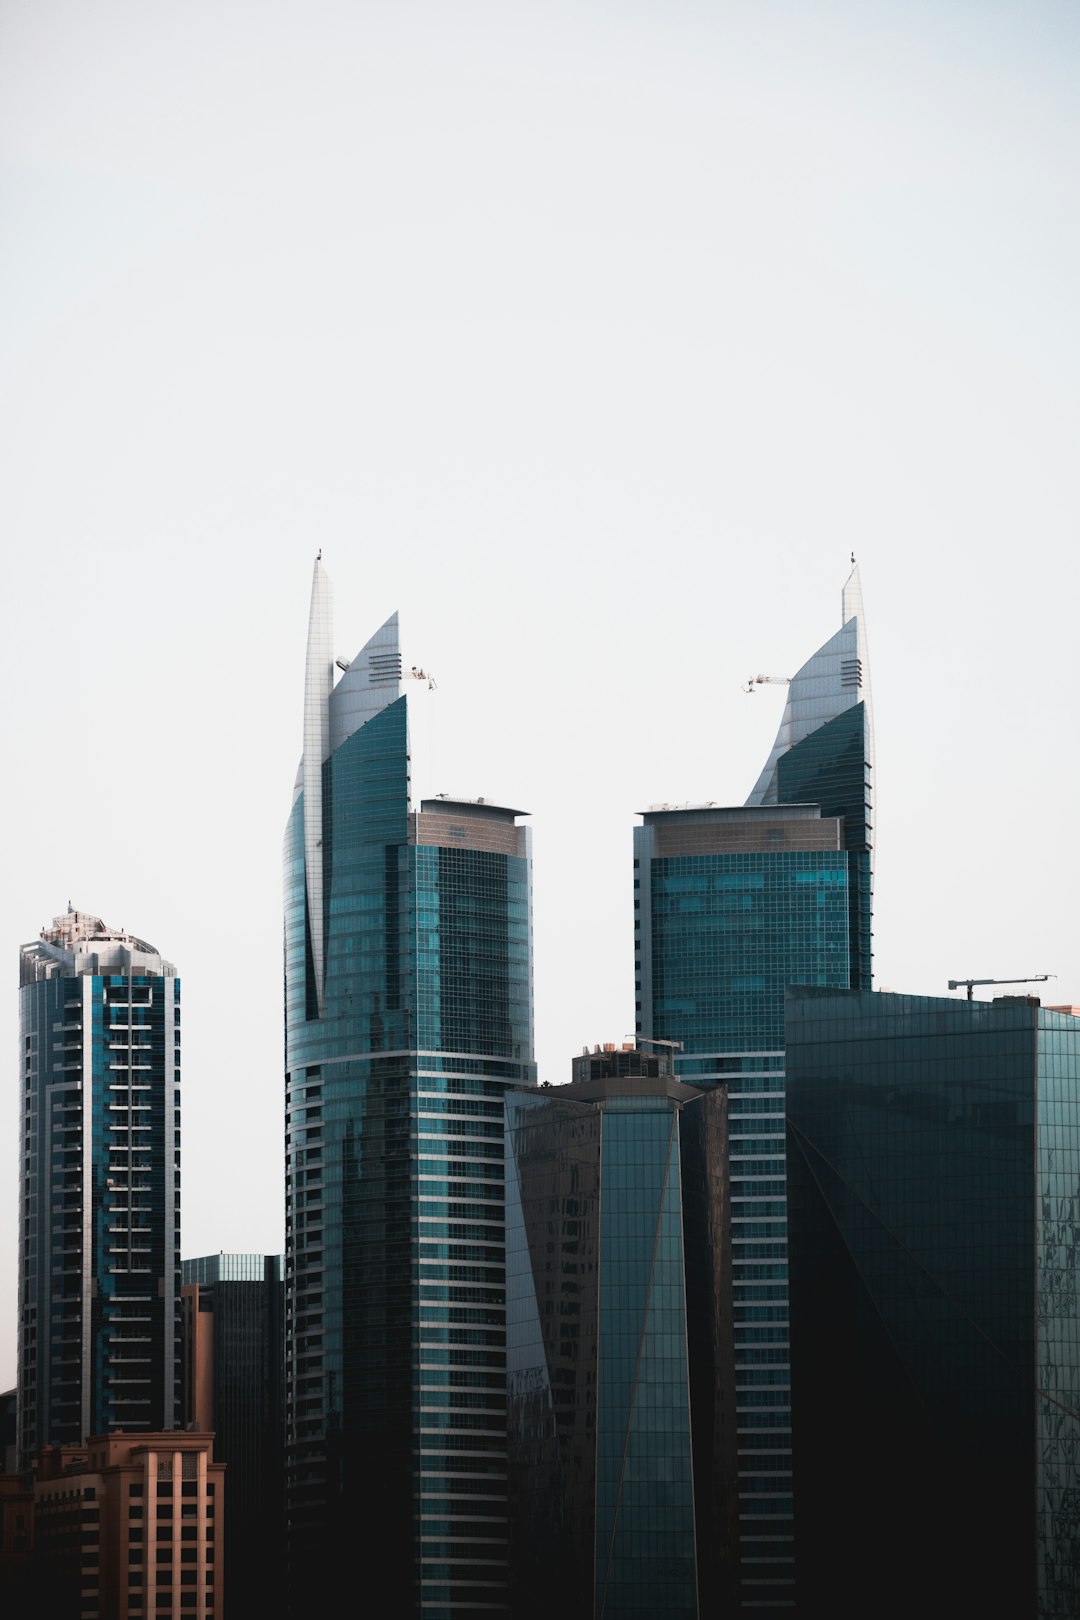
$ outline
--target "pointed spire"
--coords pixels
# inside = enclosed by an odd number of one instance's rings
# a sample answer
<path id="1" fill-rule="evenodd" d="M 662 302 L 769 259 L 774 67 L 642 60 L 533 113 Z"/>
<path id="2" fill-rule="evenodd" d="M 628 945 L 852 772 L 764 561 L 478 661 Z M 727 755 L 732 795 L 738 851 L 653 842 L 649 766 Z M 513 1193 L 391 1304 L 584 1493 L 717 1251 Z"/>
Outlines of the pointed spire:
<path id="1" fill-rule="evenodd" d="M 842 595 L 842 625 L 847 623 L 850 619 L 857 617 L 862 620 L 864 612 L 863 608 L 860 575 L 854 552 L 851 556 L 852 566 L 851 571 L 844 585 Z"/>
<path id="2" fill-rule="evenodd" d="M 330 581 L 321 566 L 321 547 L 314 564 L 306 659 L 302 774 L 304 798 L 303 817 L 308 912 L 318 1011 L 322 1016 L 325 975 L 324 948 L 322 829 L 322 766 L 329 754 L 329 699 L 333 687 L 332 596 Z"/>

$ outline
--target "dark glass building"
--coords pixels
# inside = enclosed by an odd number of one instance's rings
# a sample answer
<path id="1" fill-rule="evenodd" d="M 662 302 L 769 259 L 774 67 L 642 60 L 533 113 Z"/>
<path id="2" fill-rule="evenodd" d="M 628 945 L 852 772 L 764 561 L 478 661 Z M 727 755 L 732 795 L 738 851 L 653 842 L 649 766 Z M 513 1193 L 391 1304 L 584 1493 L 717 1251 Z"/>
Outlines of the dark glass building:
<path id="1" fill-rule="evenodd" d="M 789 993 L 787 1013 L 791 1336 L 800 1587 L 812 1612 L 844 1619 L 989 1614 L 1064 1620 L 1080 1613 L 1080 1300 L 1080 1019 L 1041 1008 L 1035 998 L 1009 997 L 990 1003 L 800 988 Z"/>
<path id="2" fill-rule="evenodd" d="M 312 593 L 303 756 L 285 842 L 287 1528 L 294 1605 L 300 1613 L 326 1613 L 377 1575 L 383 1611 L 433 1620 L 506 1607 L 506 1493 L 503 1094 L 533 1080 L 529 834 L 513 810 L 477 801 L 431 800 L 411 809 L 408 707 L 395 615 L 335 680 L 328 580 L 317 562 Z"/>
<path id="3" fill-rule="evenodd" d="M 225 1533 L 226 1608 L 267 1617 L 283 1613 L 284 1451 L 284 1287 L 281 1255 L 220 1253 L 182 1261 L 183 1347 L 183 1420 L 185 1428 L 214 1434 L 214 1460 L 226 1464 Z"/>
<path id="4" fill-rule="evenodd" d="M 180 1408 L 180 983 L 173 967 L 148 944 L 71 907 L 20 953 L 20 1064 L 21 1072 L 18 1417 L 20 1468 L 45 1445 L 80 1445 L 89 1434 L 175 1428 Z"/>
<path id="5" fill-rule="evenodd" d="M 842 628 L 793 677 L 777 742 L 746 807 L 654 807 L 635 831 L 634 868 L 637 1031 L 640 1037 L 679 1043 L 676 1074 L 693 1087 L 723 1089 L 728 1118 L 724 1170 L 730 1189 L 731 1286 L 720 1307 L 731 1322 L 736 1400 L 737 1468 L 721 1510 L 734 1528 L 724 1547 L 731 1602 L 737 1613 L 790 1612 L 796 1597 L 788 1328 L 784 1111 L 784 993 L 790 983 L 845 988 L 870 981 L 872 731 L 866 650 L 857 572 L 852 573 L 843 595 Z"/>
<path id="6" fill-rule="evenodd" d="M 562 1615 L 568 1620 L 697 1620 L 698 1614 L 723 1613 L 723 1557 L 734 1528 L 716 1508 L 732 1494 L 717 1487 L 734 1472 L 734 1392 L 729 1320 L 717 1307 L 730 1285 L 730 1247 L 724 1182 L 726 1098 L 722 1090 L 699 1091 L 672 1079 L 670 1057 L 614 1047 L 576 1060 L 574 1084 L 507 1096 L 507 1344 L 512 1520 L 513 1613 L 520 1620 Z"/>

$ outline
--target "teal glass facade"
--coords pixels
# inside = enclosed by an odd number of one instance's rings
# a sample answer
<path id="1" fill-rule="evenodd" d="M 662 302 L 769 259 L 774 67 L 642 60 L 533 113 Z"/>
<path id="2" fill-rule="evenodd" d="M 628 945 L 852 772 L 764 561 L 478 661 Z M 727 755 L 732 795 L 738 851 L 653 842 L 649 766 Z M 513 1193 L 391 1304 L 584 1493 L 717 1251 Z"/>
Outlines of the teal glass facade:
<path id="1" fill-rule="evenodd" d="M 817 728 L 781 756 L 777 763 L 777 802 L 783 804 L 817 803 L 823 816 L 842 818 L 844 848 L 848 853 L 848 879 L 850 979 L 851 989 L 872 988 L 872 767 L 868 743 L 869 729 L 865 703 L 859 702 Z"/>
<path id="2" fill-rule="evenodd" d="M 302 769 L 285 843 L 287 1511 L 293 1606 L 297 1612 L 328 1612 L 363 1570 L 378 1584 L 385 1613 L 439 1617 L 506 1609 L 505 1290 L 502 1098 L 508 1087 L 533 1082 L 529 839 L 513 811 L 480 802 L 433 800 L 411 810 L 407 698 L 402 693 L 394 620 L 361 653 L 331 695 L 322 770 Z"/>
<path id="3" fill-rule="evenodd" d="M 662 1100 L 650 1106 L 641 1099 L 611 1098 L 604 1108 L 601 1157 L 595 1581 L 596 1614 L 689 1617 L 696 1613 L 692 1456 L 677 1113 Z"/>
<path id="4" fill-rule="evenodd" d="M 507 1097 L 507 1303 L 514 1614 L 524 1620 L 559 1611 L 571 1620 L 696 1619 L 715 1587 L 716 1526 L 712 1522 L 724 1406 L 730 1419 L 731 1390 L 718 1381 L 717 1369 L 730 1362 L 715 1342 L 722 1230 L 722 1100 L 665 1079 L 593 1082 Z"/>
<path id="5" fill-rule="evenodd" d="M 813 1611 L 844 1617 L 996 1613 L 1061 1620 L 1080 1612 L 1080 1523 L 1075 1508 L 1080 1415 L 1080 1329 L 1076 1285 L 1080 1235 L 1080 1020 L 1017 997 L 986 1003 L 894 995 L 797 989 L 789 992 L 787 1013 L 791 1326 L 795 1452 L 801 1585 Z"/>
<path id="6" fill-rule="evenodd" d="M 842 593 L 841 627 L 791 678 L 781 724 L 771 754 L 747 802 L 748 806 L 816 804 L 824 816 L 840 818 L 843 847 L 849 855 L 849 939 L 851 988 L 872 988 L 872 944 L 874 737 L 866 628 L 859 573 L 852 556 L 852 570 Z"/>
<path id="7" fill-rule="evenodd" d="M 20 1468 L 44 1445 L 81 1444 L 90 1433 L 173 1429 L 180 1413 L 180 980 L 151 947 L 71 909 L 21 952 L 20 1025 L 21 1098 L 18 1401 L 18 1452 Z"/>
<path id="8" fill-rule="evenodd" d="M 680 1039 L 686 1054 L 783 1048 L 783 989 L 790 982 L 846 985 L 848 977 L 848 862 L 843 851 L 794 850 L 704 854 L 648 860 L 651 957 L 643 969 L 651 977 L 652 1027 L 662 1039 Z"/>
<path id="9" fill-rule="evenodd" d="M 789 1614 L 796 1605 L 795 1500 L 792 1466 L 785 1158 L 784 994 L 789 984 L 868 989 L 871 984 L 874 742 L 866 633 L 859 576 L 854 559 L 842 596 L 841 626 L 788 681 L 785 708 L 772 750 L 745 807 L 658 807 L 645 814 L 634 843 L 636 1029 L 639 1038 L 678 1043 L 676 1074 L 691 1085 L 722 1089 L 729 1119 L 723 1171 L 730 1184 L 731 1273 L 720 1308 L 732 1327 L 737 1467 L 723 1478 L 719 1511 L 733 1529 L 724 1542 L 725 1604 L 733 1613 Z M 753 677 L 747 692 L 775 677 Z"/>
<path id="10" fill-rule="evenodd" d="M 635 904 L 639 1032 L 655 1040 L 680 1043 L 675 1072 L 689 1085 L 720 1089 L 728 1112 L 723 1169 L 730 1191 L 727 1235 L 732 1260 L 719 1308 L 730 1325 L 736 1464 L 720 1477 L 718 1512 L 730 1528 L 723 1544 L 727 1600 L 738 1613 L 788 1613 L 795 1600 L 795 1513 L 792 1475 L 784 1115 L 784 992 L 791 982 L 847 988 L 850 974 L 850 869 L 841 820 L 820 815 L 815 805 L 723 809 L 710 807 L 649 812 L 635 834 Z"/>

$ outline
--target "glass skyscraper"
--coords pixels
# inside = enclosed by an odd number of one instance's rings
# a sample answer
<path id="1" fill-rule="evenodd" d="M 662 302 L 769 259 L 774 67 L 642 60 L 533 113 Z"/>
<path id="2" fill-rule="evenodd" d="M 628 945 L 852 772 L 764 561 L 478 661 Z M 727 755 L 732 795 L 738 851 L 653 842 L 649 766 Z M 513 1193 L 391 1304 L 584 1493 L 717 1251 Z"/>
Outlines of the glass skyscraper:
<path id="1" fill-rule="evenodd" d="M 221 1252 L 182 1261 L 183 1342 L 183 1421 L 185 1428 L 214 1434 L 214 1460 L 226 1465 L 224 1532 L 225 1595 L 227 1612 L 252 1612 L 267 1620 L 283 1613 L 284 1292 L 282 1255 Z"/>
<path id="2" fill-rule="evenodd" d="M 485 802 L 435 799 L 411 809 L 408 705 L 395 614 L 335 679 L 329 581 L 316 562 L 309 624 L 303 755 L 285 839 L 287 1528 L 294 1609 L 326 1613 L 377 1585 L 382 1612 L 437 1619 L 506 1608 L 506 1492 L 503 1097 L 508 1088 L 533 1082 L 530 848 L 519 812 Z"/>
<path id="3" fill-rule="evenodd" d="M 721 1089 L 698 1090 L 673 1080 L 670 1057 L 624 1047 L 574 1060 L 575 1083 L 507 1096 L 507 1288 L 513 1602 L 514 1620 L 628 1620 L 689 1620 L 726 1610 L 722 1557 L 732 1533 L 719 1510 L 734 1463 L 732 1362 L 729 1318 L 717 1310 L 730 1266 L 722 1170 L 727 1101 Z"/>
<path id="4" fill-rule="evenodd" d="M 20 1216 L 18 1366 L 18 1454 L 22 1469 L 44 1445 L 80 1445 L 92 1433 L 173 1429 L 180 1411 L 180 985 L 174 968 L 151 945 L 70 907 L 20 952 Z"/>
<path id="5" fill-rule="evenodd" d="M 728 1132 L 724 1169 L 730 1183 L 731 1290 L 723 1306 L 733 1324 L 737 1477 L 728 1485 L 734 1532 L 727 1552 L 737 1613 L 789 1613 L 796 1601 L 786 1246 L 784 993 L 790 983 L 846 988 L 870 983 L 871 947 L 873 742 L 868 667 L 858 574 L 854 569 L 843 591 L 841 628 L 792 678 L 777 740 L 746 807 L 654 807 L 635 831 L 634 870 L 637 1031 L 640 1037 L 678 1042 L 677 1076 L 694 1087 L 722 1087 L 727 1096 Z"/>
<path id="6" fill-rule="evenodd" d="M 748 806 L 809 803 L 818 805 L 823 815 L 841 818 L 843 846 L 848 855 L 849 945 L 851 988 L 872 988 L 873 804 L 874 737 L 865 619 L 858 568 L 854 566 L 842 593 L 841 628 L 803 665 L 789 683 L 788 698 L 773 749 L 747 802 Z"/>
<path id="7" fill-rule="evenodd" d="M 851 1620 L 990 1614 L 1068 1620 L 1080 1613 L 1080 1292 L 1080 1018 L 1040 1007 L 1034 996 L 985 1002 L 806 988 L 789 992 L 787 1017 L 791 1327 L 800 1586 L 811 1612 Z"/>

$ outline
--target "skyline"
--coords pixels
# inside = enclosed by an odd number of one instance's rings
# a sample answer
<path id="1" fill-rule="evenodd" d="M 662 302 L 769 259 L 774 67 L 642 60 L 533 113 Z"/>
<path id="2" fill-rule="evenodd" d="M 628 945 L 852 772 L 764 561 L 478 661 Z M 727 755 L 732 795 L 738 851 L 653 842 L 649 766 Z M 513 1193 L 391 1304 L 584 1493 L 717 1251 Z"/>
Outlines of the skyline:
<path id="1" fill-rule="evenodd" d="M 2 416 L 9 459 L 0 501 L 8 552 L 3 610 L 4 748 L 12 810 L 2 907 L 11 982 L 0 1002 L 0 1048 L 15 1055 L 18 951 L 69 902 L 153 942 L 184 983 L 182 1254 L 282 1250 L 281 837 L 302 745 L 302 682 L 312 559 L 321 546 L 335 588 L 338 657 L 348 658 L 398 609 L 405 661 L 432 671 L 435 690 L 416 683 L 414 801 L 442 792 L 524 807 L 533 830 L 539 1078 L 562 1083 L 582 1045 L 631 1038 L 633 1022 L 632 828 L 650 803 L 745 803 L 781 722 L 783 689 L 742 690 L 754 673 L 788 676 L 837 628 L 851 551 L 862 568 L 877 737 L 874 987 L 939 996 L 951 978 L 1049 973 L 1043 1004 L 1080 1002 L 1076 877 L 1064 834 L 1076 822 L 1075 695 L 1077 328 L 1080 21 L 1064 5 L 896 7 L 689 6 L 613 19 L 596 8 L 462 6 L 453 26 L 433 6 L 253 9 L 154 16 L 133 6 L 14 5 L 0 24 Z M 16 1196 L 9 1157 L 0 1212 L 0 1388 L 15 1385 Z M 18 1140 L 14 1063 L 0 1092 L 0 1141 Z"/>

